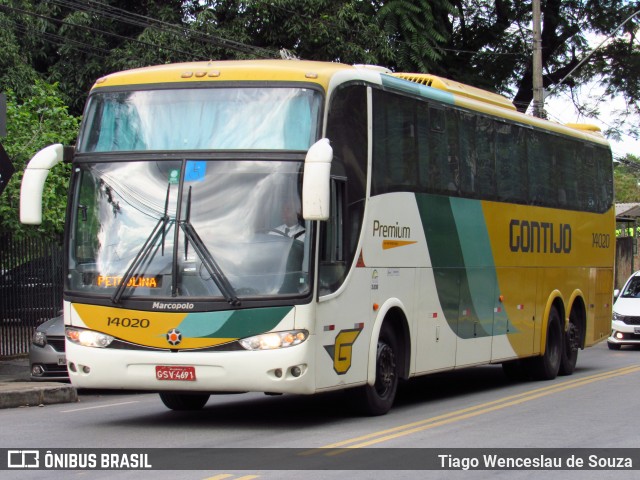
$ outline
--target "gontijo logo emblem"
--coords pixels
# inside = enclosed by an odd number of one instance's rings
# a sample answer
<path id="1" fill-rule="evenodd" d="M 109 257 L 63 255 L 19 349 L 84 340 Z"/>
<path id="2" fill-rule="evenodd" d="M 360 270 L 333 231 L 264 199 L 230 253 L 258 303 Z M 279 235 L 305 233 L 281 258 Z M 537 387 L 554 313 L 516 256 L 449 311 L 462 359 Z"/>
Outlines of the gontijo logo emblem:
<path id="1" fill-rule="evenodd" d="M 339 332 L 335 339 L 335 343 L 332 345 L 325 345 L 324 348 L 333 360 L 334 371 L 339 375 L 344 375 L 351 368 L 352 362 L 353 345 L 358 337 L 362 329 L 362 325 L 359 325 L 358 328 L 343 330 Z"/>
<path id="2" fill-rule="evenodd" d="M 395 224 L 387 225 L 382 224 L 377 220 L 373 220 L 373 236 L 383 238 L 382 245 L 383 250 L 400 247 L 417 243 L 416 241 L 410 240 L 406 240 L 411 238 L 411 227 L 407 226 L 401 226 L 397 221 Z"/>
<path id="3" fill-rule="evenodd" d="M 182 339 L 182 335 L 180 331 L 175 328 L 173 328 L 167 332 L 166 337 L 167 340 L 169 344 L 175 346 L 181 343 Z"/>

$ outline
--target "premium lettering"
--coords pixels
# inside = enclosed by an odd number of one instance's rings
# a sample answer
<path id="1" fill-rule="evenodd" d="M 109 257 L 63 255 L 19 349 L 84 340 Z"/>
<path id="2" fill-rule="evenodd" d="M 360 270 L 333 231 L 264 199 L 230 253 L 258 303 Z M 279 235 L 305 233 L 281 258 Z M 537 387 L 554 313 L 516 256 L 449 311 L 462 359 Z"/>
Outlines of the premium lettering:
<path id="1" fill-rule="evenodd" d="M 374 220 L 373 225 L 373 236 L 385 238 L 391 238 L 398 239 L 411 238 L 411 228 L 407 226 L 400 226 L 398 222 L 395 223 L 395 225 L 385 225 L 381 224 L 378 220 Z"/>

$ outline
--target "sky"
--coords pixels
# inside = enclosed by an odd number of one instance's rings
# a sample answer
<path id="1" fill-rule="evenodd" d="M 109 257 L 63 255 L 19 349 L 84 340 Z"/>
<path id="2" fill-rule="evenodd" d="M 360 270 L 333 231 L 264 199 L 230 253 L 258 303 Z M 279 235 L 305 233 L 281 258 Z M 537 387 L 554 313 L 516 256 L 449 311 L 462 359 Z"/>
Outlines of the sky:
<path id="1" fill-rule="evenodd" d="M 612 125 L 616 114 L 615 111 L 624 108 L 625 103 L 622 97 L 613 100 L 600 107 L 599 115 L 595 118 L 582 116 L 576 109 L 573 103 L 567 94 L 560 92 L 556 92 L 545 99 L 544 106 L 549 119 L 553 121 L 557 121 L 561 123 L 584 123 L 596 125 L 604 131 Z M 640 157 L 640 140 L 635 139 L 627 135 L 623 135 L 619 141 L 610 139 L 613 154 L 614 158 L 619 157 L 624 157 L 628 152 Z M 598 84 L 591 84 L 580 88 L 578 98 L 580 102 L 589 102 L 592 97 L 597 97 L 601 89 Z"/>
<path id="2" fill-rule="evenodd" d="M 545 98 L 544 103 L 545 110 L 550 120 L 557 121 L 561 123 L 583 123 L 592 124 L 600 127 L 603 132 L 614 125 L 617 111 L 624 110 L 626 104 L 622 96 L 606 102 L 600 105 L 597 117 L 586 117 L 579 113 L 570 97 L 570 93 L 559 90 L 552 91 L 551 95 Z M 628 152 L 640 157 L 640 140 L 627 135 L 622 135 L 619 140 L 610 139 L 613 154 L 614 158 L 624 157 Z M 580 104 L 595 104 L 596 99 L 601 98 L 604 88 L 596 81 L 574 89 L 574 94 Z M 592 33 L 587 33 L 586 37 L 592 52 L 604 46 L 613 36 L 596 35 Z M 639 117 L 627 120 L 640 124 Z M 628 18 L 620 26 L 627 22 Z"/>

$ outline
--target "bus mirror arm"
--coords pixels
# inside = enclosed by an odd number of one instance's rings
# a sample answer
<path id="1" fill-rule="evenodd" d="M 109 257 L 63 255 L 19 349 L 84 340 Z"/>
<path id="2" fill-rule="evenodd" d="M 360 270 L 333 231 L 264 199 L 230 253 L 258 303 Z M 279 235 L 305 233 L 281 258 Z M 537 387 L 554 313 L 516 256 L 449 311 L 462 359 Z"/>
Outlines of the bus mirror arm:
<path id="1" fill-rule="evenodd" d="M 330 145 L 329 139 L 323 138 L 310 147 L 305 158 L 302 194 L 302 215 L 305 220 L 317 220 L 324 221 L 329 218 L 330 194 L 330 174 L 333 151 Z"/>
<path id="2" fill-rule="evenodd" d="M 65 150 L 62 144 L 53 144 L 37 152 L 29 162 L 26 168 L 21 182 L 20 203 L 20 220 L 22 224 L 40 225 L 42 222 L 42 196 L 45 182 L 51 168 L 65 159 Z"/>
<path id="3" fill-rule="evenodd" d="M 75 154 L 75 146 L 64 146 L 63 149 L 63 162 L 66 163 L 72 163 L 73 157 Z"/>

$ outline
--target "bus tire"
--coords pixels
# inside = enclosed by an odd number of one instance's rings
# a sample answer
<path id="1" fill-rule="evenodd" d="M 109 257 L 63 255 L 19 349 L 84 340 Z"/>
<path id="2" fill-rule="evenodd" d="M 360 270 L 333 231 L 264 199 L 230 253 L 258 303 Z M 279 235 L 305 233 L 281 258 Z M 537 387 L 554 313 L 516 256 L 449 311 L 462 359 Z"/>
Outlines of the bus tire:
<path id="1" fill-rule="evenodd" d="M 179 411 L 193 411 L 202 409 L 207 402 L 210 396 L 209 394 L 203 394 L 199 393 L 195 394 L 183 393 L 160 392 L 159 395 L 161 400 L 165 406 L 172 410 Z"/>
<path id="2" fill-rule="evenodd" d="M 559 372 L 559 375 L 570 375 L 574 372 L 577 361 L 579 351 L 580 331 L 574 317 L 574 313 L 572 312 L 569 323 L 568 330 L 563 333 L 563 351 L 561 357 Z"/>
<path id="3" fill-rule="evenodd" d="M 545 353 L 541 356 L 530 358 L 527 363 L 529 373 L 532 378 L 536 380 L 553 380 L 558 374 L 563 353 L 563 342 L 564 338 L 560 320 L 560 315 L 556 307 L 551 307 L 547 327 Z"/>
<path id="4" fill-rule="evenodd" d="M 398 345 L 396 335 L 390 324 L 385 322 L 382 327 L 378 340 L 376 358 L 376 379 L 373 386 L 367 385 L 353 389 L 350 393 L 353 406 L 361 413 L 370 416 L 377 416 L 386 414 L 391 408 L 395 399 L 399 381 L 397 364 L 396 359 L 398 351 Z"/>

